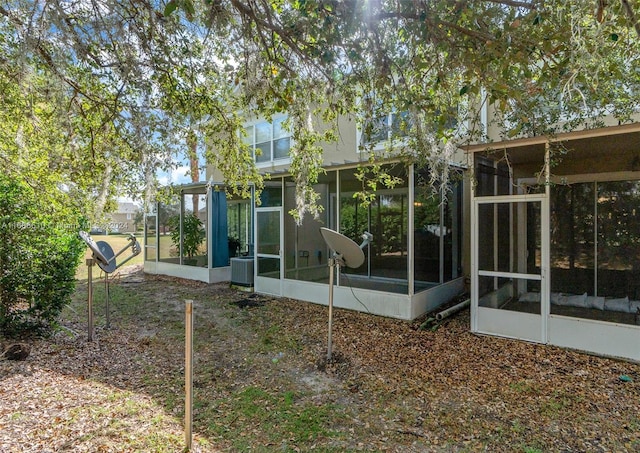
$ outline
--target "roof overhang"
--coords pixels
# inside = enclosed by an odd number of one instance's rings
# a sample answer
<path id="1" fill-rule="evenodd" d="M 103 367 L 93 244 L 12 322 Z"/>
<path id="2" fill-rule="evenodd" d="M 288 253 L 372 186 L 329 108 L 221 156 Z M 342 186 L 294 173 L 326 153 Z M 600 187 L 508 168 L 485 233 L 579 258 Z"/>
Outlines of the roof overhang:
<path id="1" fill-rule="evenodd" d="M 462 146 L 460 148 L 470 153 L 528 147 L 539 145 L 543 145 L 547 143 L 562 142 L 627 134 L 636 133 L 640 133 L 640 123 L 632 123 L 618 126 L 612 126 L 594 129 L 588 129 L 558 134 L 554 136 L 540 136 L 495 142 L 477 144 Z"/>

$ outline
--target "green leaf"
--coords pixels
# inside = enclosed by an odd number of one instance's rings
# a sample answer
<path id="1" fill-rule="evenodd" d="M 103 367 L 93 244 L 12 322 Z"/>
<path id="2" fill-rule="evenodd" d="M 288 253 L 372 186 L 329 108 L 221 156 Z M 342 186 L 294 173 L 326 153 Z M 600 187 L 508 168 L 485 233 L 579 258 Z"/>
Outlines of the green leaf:
<path id="1" fill-rule="evenodd" d="M 176 2 L 172 0 L 165 6 L 164 15 L 165 16 L 167 17 L 171 15 L 177 8 L 177 4 Z"/>
<path id="2" fill-rule="evenodd" d="M 186 14 L 188 18 L 192 18 L 195 13 L 195 6 L 193 1 L 191 0 L 183 0 L 184 9 Z"/>
<path id="3" fill-rule="evenodd" d="M 523 123 L 519 123 L 516 127 L 510 130 L 507 135 L 508 135 L 509 138 L 512 138 L 519 134 L 522 130 L 524 126 L 524 124 Z"/>
<path id="4" fill-rule="evenodd" d="M 615 42 L 618 41 L 619 37 L 619 35 L 615 33 L 611 33 L 613 34 L 610 34 L 610 39 Z"/>

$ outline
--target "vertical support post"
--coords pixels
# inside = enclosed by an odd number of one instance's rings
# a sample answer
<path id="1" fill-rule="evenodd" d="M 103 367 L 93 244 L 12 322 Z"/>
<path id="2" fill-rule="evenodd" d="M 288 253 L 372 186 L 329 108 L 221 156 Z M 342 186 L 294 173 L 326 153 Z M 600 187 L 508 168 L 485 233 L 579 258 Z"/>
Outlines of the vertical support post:
<path id="1" fill-rule="evenodd" d="M 415 215 L 415 165 L 411 164 L 409 168 L 408 181 L 408 193 L 407 234 L 407 268 L 408 294 L 410 297 L 414 295 L 415 269 L 414 231 Z"/>
<path id="2" fill-rule="evenodd" d="M 551 179 L 551 145 L 548 140 L 545 144 L 545 195 L 541 202 L 541 266 L 541 313 L 542 317 L 541 322 L 541 339 L 543 343 L 549 343 L 549 320 L 551 304 L 550 301 L 550 233 L 550 217 Z"/>
<path id="3" fill-rule="evenodd" d="M 185 319 L 185 442 L 187 451 L 191 451 L 192 445 L 192 417 L 193 395 L 193 374 L 192 370 L 193 352 L 193 300 L 185 300 L 186 304 L 185 309 L 186 318 Z"/>
<path id="4" fill-rule="evenodd" d="M 329 274 L 329 309 L 328 332 L 328 341 L 327 362 L 331 361 L 332 353 L 332 328 L 333 306 L 334 275 L 336 265 L 336 261 L 333 257 L 329 259 L 330 276 Z"/>
<path id="5" fill-rule="evenodd" d="M 447 234 L 445 214 L 445 208 L 444 199 L 446 188 L 443 184 L 439 191 L 439 244 L 438 248 L 439 260 L 439 283 L 442 284 L 444 283 L 445 267 L 445 238 Z"/>
<path id="6" fill-rule="evenodd" d="M 109 292 L 109 288 L 108 273 L 105 272 L 105 305 L 106 315 L 105 328 L 109 329 L 110 327 L 110 321 Z"/>
<path id="7" fill-rule="evenodd" d="M 475 174 L 475 155 L 471 152 L 469 166 L 472 170 L 473 174 L 469 178 L 470 200 L 470 223 L 469 237 L 470 251 L 470 287 L 471 305 L 470 309 L 471 323 L 471 332 L 478 332 L 478 302 L 479 298 L 478 294 L 479 290 L 478 260 L 479 262 L 478 251 L 479 236 L 478 231 L 478 204 L 476 198 L 476 189 L 475 185 L 477 181 Z"/>
<path id="8" fill-rule="evenodd" d="M 93 258 L 87 258 L 86 261 L 88 276 L 88 317 L 87 321 L 88 329 L 88 334 L 87 339 L 89 342 L 93 341 L 94 326 L 93 315 L 93 291 L 92 274 L 92 270 L 94 263 Z"/>
<path id="9" fill-rule="evenodd" d="M 208 183 L 206 189 L 206 196 L 205 200 L 206 208 L 206 229 L 205 233 L 206 237 L 207 261 L 207 268 L 210 269 L 214 267 L 214 235 L 212 230 L 213 228 L 213 218 L 214 214 L 213 209 L 213 190 L 211 184 Z"/>

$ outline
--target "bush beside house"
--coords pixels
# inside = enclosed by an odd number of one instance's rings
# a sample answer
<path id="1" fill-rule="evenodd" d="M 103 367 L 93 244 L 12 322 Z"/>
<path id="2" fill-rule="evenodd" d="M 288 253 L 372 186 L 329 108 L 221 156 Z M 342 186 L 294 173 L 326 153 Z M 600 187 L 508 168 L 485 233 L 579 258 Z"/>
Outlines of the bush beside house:
<path id="1" fill-rule="evenodd" d="M 36 334 L 44 333 L 49 329 L 64 306 L 70 302 L 70 297 L 75 288 L 75 272 L 85 246 L 77 235 L 79 226 L 70 213 L 53 212 L 30 186 L 7 176 L 0 175 L 0 333 L 6 336 L 12 336 L 28 333 Z"/>

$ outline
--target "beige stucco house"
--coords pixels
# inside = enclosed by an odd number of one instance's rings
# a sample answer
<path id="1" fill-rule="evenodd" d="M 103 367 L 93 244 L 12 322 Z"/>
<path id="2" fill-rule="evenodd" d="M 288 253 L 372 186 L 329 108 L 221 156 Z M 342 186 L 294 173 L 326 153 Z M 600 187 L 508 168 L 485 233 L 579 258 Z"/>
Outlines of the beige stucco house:
<path id="1" fill-rule="evenodd" d="M 107 214 L 105 221 L 92 227 L 92 233 L 97 234 L 130 233 L 135 233 L 138 227 L 142 227 L 142 224 L 138 225 L 136 223 L 136 216 L 140 210 L 140 206 L 132 202 L 118 202 L 117 209 L 113 212 Z"/>
<path id="2" fill-rule="evenodd" d="M 358 166 L 366 164 L 369 156 L 359 145 L 364 139 L 355 121 L 345 116 L 340 122 L 339 142 L 324 145 L 324 173 L 314 188 L 321 196 L 322 214 L 317 220 L 308 215 L 298 227 L 288 212 L 295 207 L 293 178 L 288 174 L 291 137 L 282 125 L 286 115 L 279 115 L 270 120 L 256 119 L 246 123 L 247 143 L 254 151 L 257 165 L 261 172 L 270 174 L 257 204 L 255 200 L 226 199 L 226 235 L 230 239 L 228 250 L 224 250 L 226 242 L 218 237 L 216 247 L 212 246 L 221 232 L 208 228 L 207 259 L 198 270 L 172 267 L 173 274 L 194 278 L 197 273 L 205 281 L 229 280 L 252 287 L 257 292 L 327 305 L 329 273 L 328 261 L 332 253 L 320 234 L 320 227 L 326 227 L 338 231 L 360 244 L 363 232 L 371 232 L 374 241 L 365 248 L 365 263 L 356 269 L 343 268 L 335 282 L 335 306 L 403 319 L 413 319 L 465 292 L 464 245 L 464 183 L 463 172 L 464 152 L 460 149 L 453 164 L 460 176 L 441 189 L 446 195 L 427 196 L 421 189 L 428 171 L 388 160 L 389 170 L 403 181 L 392 189 L 379 190 L 370 206 L 362 207 L 352 196 L 363 188 L 356 176 Z M 145 268 L 150 272 L 167 272 L 168 258 L 161 243 L 163 238 L 150 236 L 157 245 L 149 253 Z M 225 185 L 204 183 L 183 188 L 183 197 L 191 197 L 195 190 L 202 198 L 202 206 Z M 380 119 L 382 125 L 375 138 L 377 147 L 383 148 L 387 140 L 393 140 L 394 114 Z M 214 168 L 208 167 L 207 180 L 220 182 L 221 176 Z M 211 259 L 217 255 L 224 255 L 220 268 L 213 265 Z M 234 281 L 233 266 L 240 268 L 241 282 Z M 219 217 L 220 211 L 212 205 L 210 212 L 217 212 Z M 190 208 L 183 202 L 183 212 Z"/>

